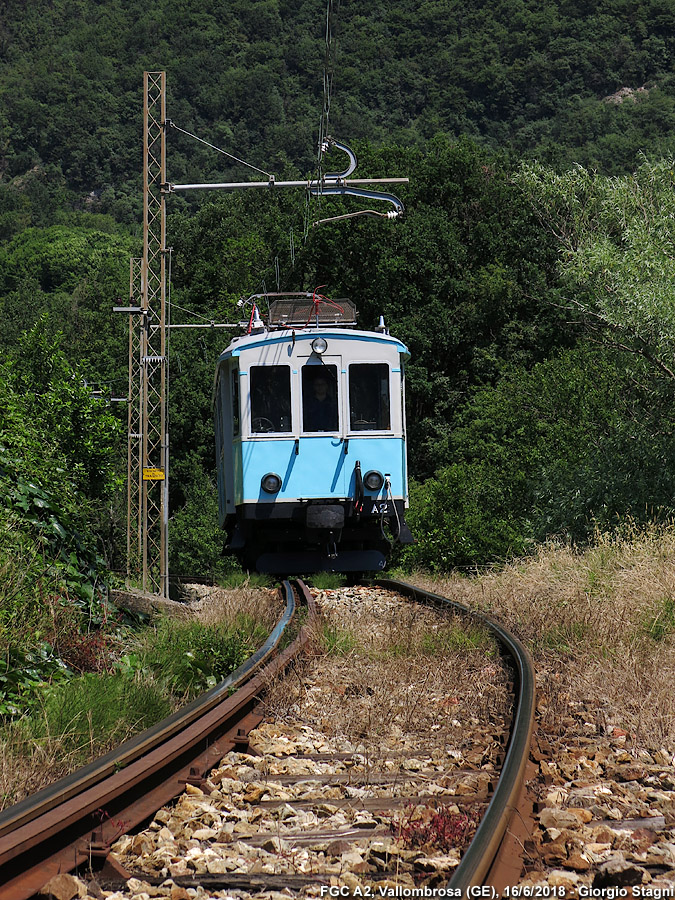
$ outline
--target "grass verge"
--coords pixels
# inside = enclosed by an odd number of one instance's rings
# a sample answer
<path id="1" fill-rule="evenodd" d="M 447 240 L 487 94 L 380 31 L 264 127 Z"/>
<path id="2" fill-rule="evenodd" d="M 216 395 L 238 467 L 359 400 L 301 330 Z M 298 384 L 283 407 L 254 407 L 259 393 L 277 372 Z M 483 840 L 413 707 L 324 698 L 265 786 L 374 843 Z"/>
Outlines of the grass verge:
<path id="1" fill-rule="evenodd" d="M 199 622 L 186 622 L 167 619 L 160 620 L 154 629 L 145 631 L 140 638 L 136 652 L 125 656 L 121 663 L 127 668 L 150 676 L 170 694 L 179 699 L 189 699 L 214 686 L 238 668 L 265 640 L 269 630 L 250 616 L 239 613 L 232 621 L 206 625 Z"/>
<path id="2" fill-rule="evenodd" d="M 42 681 L 42 670 L 37 671 L 32 681 L 19 685 L 19 700 L 27 700 L 30 690 L 30 703 L 23 703 L 24 715 L 5 720 L 0 727 L 0 808 L 6 807 L 90 761 L 158 721 L 235 670 L 263 642 L 282 611 L 275 591 L 257 591 L 248 586 L 229 591 L 209 588 L 189 606 L 195 620 L 165 619 L 136 631 L 118 631 L 115 645 L 97 641 L 97 654 L 85 653 L 77 646 L 78 671 L 49 685 Z M 90 657 L 97 671 L 84 671 L 78 666 Z M 111 651 L 102 665 L 98 644 Z M 67 646 L 72 650 L 70 637 Z"/>
<path id="3" fill-rule="evenodd" d="M 524 640 L 534 656 L 538 673 L 539 712 L 545 724 L 552 728 L 577 725 L 588 733 L 611 733 L 614 727 L 626 732 L 636 746 L 675 751 L 675 695 L 672 689 L 675 671 L 675 526 L 641 529 L 626 528 L 621 534 L 597 534 L 594 546 L 579 552 L 570 547 L 551 544 L 540 548 L 532 557 L 514 562 L 502 570 L 473 577 L 456 575 L 438 579 L 419 575 L 408 578 L 419 585 L 496 616 Z"/>

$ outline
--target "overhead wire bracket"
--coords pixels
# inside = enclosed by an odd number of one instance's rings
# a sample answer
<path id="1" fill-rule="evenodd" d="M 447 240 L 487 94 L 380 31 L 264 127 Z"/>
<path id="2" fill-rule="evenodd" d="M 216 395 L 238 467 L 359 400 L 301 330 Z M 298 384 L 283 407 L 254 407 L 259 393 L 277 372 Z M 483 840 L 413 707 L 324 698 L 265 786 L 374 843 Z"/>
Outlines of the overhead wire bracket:
<path id="1" fill-rule="evenodd" d="M 405 211 L 402 201 L 393 194 L 356 187 L 356 185 L 381 183 L 385 184 L 408 183 L 409 178 L 349 178 L 356 168 L 357 162 L 355 153 L 349 146 L 328 136 L 322 143 L 321 148 L 323 154 L 332 146 L 345 152 L 349 158 L 349 164 L 343 172 L 327 173 L 320 178 L 290 181 L 279 181 L 271 174 L 266 181 L 231 182 L 224 183 L 168 184 L 168 192 L 205 189 L 217 189 L 231 191 L 242 189 L 271 189 L 291 187 L 304 187 L 307 191 L 307 195 L 316 197 L 329 196 L 351 196 L 363 199 L 389 202 L 394 208 L 383 213 L 373 209 L 361 210 L 315 221 L 314 226 L 333 221 L 365 215 L 393 219 L 399 218 Z"/>
<path id="2" fill-rule="evenodd" d="M 389 202 L 393 205 L 394 209 L 384 213 L 369 209 L 322 219 L 314 222 L 314 226 L 343 219 L 366 215 L 394 219 L 403 215 L 405 209 L 401 200 L 393 194 L 353 187 L 345 181 L 356 170 L 357 160 L 354 151 L 347 145 L 329 136 L 321 144 L 321 154 L 325 153 L 333 147 L 346 153 L 349 158 L 349 165 L 343 172 L 331 173 L 326 173 L 321 180 L 310 184 L 309 189 L 310 195 L 318 197 L 332 195 L 352 196 L 364 199 Z"/>
<path id="3" fill-rule="evenodd" d="M 322 142 L 321 153 L 324 154 L 333 147 L 343 151 L 348 155 L 350 160 L 348 168 L 344 172 L 334 173 L 326 173 L 323 178 L 327 181 L 334 180 L 338 181 L 346 178 L 354 172 L 357 166 L 357 161 L 356 156 L 349 146 L 329 136 Z"/>

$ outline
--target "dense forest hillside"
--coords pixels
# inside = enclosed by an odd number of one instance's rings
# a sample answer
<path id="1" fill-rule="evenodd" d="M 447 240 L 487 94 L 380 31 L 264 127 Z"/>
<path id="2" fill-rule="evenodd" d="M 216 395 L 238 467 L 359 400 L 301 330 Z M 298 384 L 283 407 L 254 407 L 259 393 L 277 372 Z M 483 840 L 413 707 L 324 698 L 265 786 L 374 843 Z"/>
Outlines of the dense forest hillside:
<path id="1" fill-rule="evenodd" d="M 408 382 L 413 512 L 423 538 L 401 563 L 436 568 L 483 565 L 521 551 L 552 535 L 584 542 L 598 529 L 673 515 L 675 425 L 671 415 L 675 379 L 667 361 L 675 331 L 665 298 L 671 273 L 671 157 L 675 144 L 675 7 L 664 0 L 450 2 L 287 2 L 283 0 L 161 1 L 149 7 L 132 0 L 38 0 L 29 4 L 6 0 L 0 30 L 0 347 L 7 364 L 1 375 L 15 407 L 34 417 L 28 444 L 9 415 L 0 409 L 0 436 L 12 459 L 6 490 L 28 475 L 40 425 L 50 420 L 30 393 L 71 412 L 67 379 L 102 388 L 104 398 L 125 393 L 127 351 L 125 326 L 109 309 L 128 293 L 128 259 L 141 253 L 142 71 L 167 70 L 167 114 L 173 123 L 269 172 L 303 178 L 314 170 L 326 57 L 326 15 L 330 9 L 331 132 L 357 149 L 360 176 L 410 176 L 400 193 L 407 215 L 398 223 L 359 219 L 312 228 L 320 210 L 301 193 L 169 197 L 173 322 L 237 319 L 236 299 L 264 288 L 303 290 L 326 284 L 326 293 L 354 298 L 366 328 L 381 314 L 412 350 Z M 210 391 L 213 363 L 223 344 L 222 332 L 185 333 L 171 337 L 172 569 L 222 570 L 221 537 L 215 526 Z M 95 407 L 77 415 L 109 423 L 105 480 L 95 488 L 81 482 L 77 534 L 88 529 L 112 567 L 124 564 L 124 408 L 111 407 L 103 418 Z M 252 173 L 175 129 L 168 129 L 169 180 L 246 179 Z M 47 433 L 48 457 L 68 466 L 68 448 Z M 359 202 L 323 199 L 332 212 L 352 211 Z M 26 347 L 31 349 L 33 388 L 25 376 Z"/>
<path id="2" fill-rule="evenodd" d="M 169 115 L 176 123 L 268 170 L 281 171 L 287 162 L 305 173 L 315 165 L 316 134 L 322 102 L 326 5 L 315 0 L 218 0 L 210 3 L 163 0 L 148 6 L 129 0 L 89 3 L 84 0 L 5 0 L 0 28 L 0 170 L 4 184 L 37 172 L 55 189 L 59 182 L 119 218 L 133 223 L 138 209 L 140 84 L 143 70 L 167 70 Z M 440 131 L 454 138 L 461 134 L 560 166 L 576 161 L 609 172 L 630 171 L 641 148 L 660 154 L 671 148 L 675 106 L 672 60 L 675 49 L 675 7 L 666 0 L 594 0 L 588 3 L 523 0 L 460 3 L 456 0 L 333 2 L 331 126 L 339 138 L 420 146 Z M 179 181 L 223 170 L 224 160 L 172 133 L 169 179 Z"/>

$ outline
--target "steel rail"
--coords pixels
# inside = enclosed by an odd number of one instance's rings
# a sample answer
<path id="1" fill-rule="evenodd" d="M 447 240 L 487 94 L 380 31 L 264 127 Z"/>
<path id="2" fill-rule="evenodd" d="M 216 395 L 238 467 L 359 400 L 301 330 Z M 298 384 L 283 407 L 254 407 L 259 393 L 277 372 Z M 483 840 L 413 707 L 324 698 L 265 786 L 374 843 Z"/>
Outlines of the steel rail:
<path id="1" fill-rule="evenodd" d="M 183 790 L 186 782 L 203 780 L 203 774 L 233 746 L 247 741 L 240 729 L 243 719 L 249 730 L 263 718 L 256 713 L 259 697 L 272 677 L 285 668 L 308 642 L 308 630 L 303 628 L 294 642 L 271 660 L 295 612 L 295 597 L 291 583 L 284 581 L 285 611 L 261 648 L 230 676 L 186 707 L 82 769 L 0 813 L 0 900 L 23 900 L 31 897 L 55 874 L 73 869 L 97 856 L 105 858 L 111 842 L 124 831 L 130 830 Z M 311 601 L 310 615 L 315 611 Z"/>
<path id="2" fill-rule="evenodd" d="M 523 791 L 535 716 L 535 674 L 530 654 L 519 640 L 489 615 L 474 610 L 458 602 L 397 580 L 377 579 L 376 583 L 417 600 L 451 607 L 461 614 L 484 624 L 506 650 L 515 663 L 517 695 L 510 737 L 500 777 L 491 800 L 471 843 L 449 881 L 448 887 L 460 890 L 465 898 L 470 888 L 485 885 L 516 811 L 519 798 Z"/>

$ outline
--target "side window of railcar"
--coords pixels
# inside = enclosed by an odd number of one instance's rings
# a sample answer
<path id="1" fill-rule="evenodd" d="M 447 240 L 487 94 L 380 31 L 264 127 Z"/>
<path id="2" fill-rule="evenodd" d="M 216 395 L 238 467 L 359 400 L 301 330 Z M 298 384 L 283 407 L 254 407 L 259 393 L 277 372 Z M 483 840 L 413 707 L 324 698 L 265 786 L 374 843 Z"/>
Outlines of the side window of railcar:
<path id="1" fill-rule="evenodd" d="M 237 369 L 232 369 L 231 374 L 231 388 L 232 410 L 232 418 L 233 436 L 235 437 L 239 436 L 240 432 L 239 382 L 239 374 Z"/>
<path id="2" fill-rule="evenodd" d="M 251 366 L 250 374 L 251 384 L 251 429 L 252 433 L 291 432 L 291 400 L 290 367 L 282 365 L 272 366 Z"/>
<path id="3" fill-rule="evenodd" d="M 222 432 L 223 423 L 222 406 L 222 378 L 219 383 L 215 398 L 214 410 L 215 416 L 215 438 L 217 459 L 223 458 L 224 438 Z"/>
<path id="4" fill-rule="evenodd" d="M 358 363 L 349 365 L 349 394 L 350 430 L 390 430 L 390 390 L 389 367 L 386 363 Z"/>
<path id="5" fill-rule="evenodd" d="M 303 431 L 308 432 L 334 432 L 338 430 L 338 403 L 337 366 L 325 364 L 323 365 L 305 365 L 302 370 Z"/>

